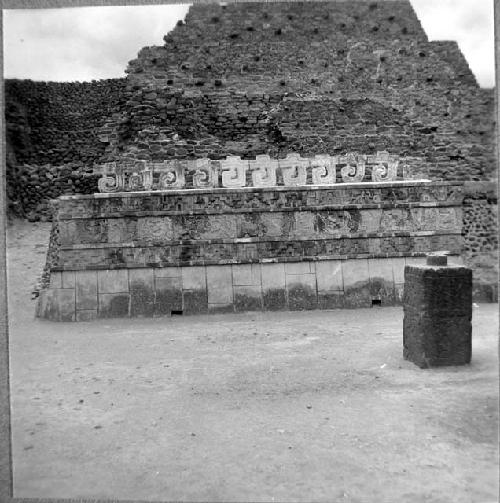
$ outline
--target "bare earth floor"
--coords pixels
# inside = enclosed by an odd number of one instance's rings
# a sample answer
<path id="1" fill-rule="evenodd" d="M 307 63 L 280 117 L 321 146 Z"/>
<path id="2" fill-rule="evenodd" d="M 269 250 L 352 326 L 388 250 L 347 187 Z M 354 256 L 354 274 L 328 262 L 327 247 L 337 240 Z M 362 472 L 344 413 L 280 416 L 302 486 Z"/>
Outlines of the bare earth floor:
<path id="1" fill-rule="evenodd" d="M 402 359 L 402 308 L 270 313 L 98 321 L 87 323 L 57 323 L 35 320 L 30 292 L 43 263 L 50 224 L 15 223 L 8 230 L 12 419 L 15 497 L 100 498 L 199 501 L 451 502 L 492 502 L 498 499 L 498 305 L 481 304 L 474 309 L 473 360 L 470 366 L 423 370 Z"/>

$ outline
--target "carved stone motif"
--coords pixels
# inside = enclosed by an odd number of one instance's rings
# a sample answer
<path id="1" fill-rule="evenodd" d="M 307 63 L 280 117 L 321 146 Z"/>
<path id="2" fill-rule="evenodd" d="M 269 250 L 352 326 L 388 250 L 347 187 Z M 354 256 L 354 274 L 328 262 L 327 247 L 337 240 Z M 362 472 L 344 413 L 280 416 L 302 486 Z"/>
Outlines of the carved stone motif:
<path id="1" fill-rule="evenodd" d="M 317 155 L 310 160 L 312 180 L 312 185 L 327 185 L 334 184 L 336 180 L 336 169 L 335 169 L 337 158 L 326 155 Z"/>
<path id="2" fill-rule="evenodd" d="M 307 176 L 307 172 L 306 170 L 309 165 L 309 159 L 301 158 L 299 154 L 288 154 L 286 158 L 279 161 L 279 166 L 282 172 L 283 180 L 285 186 L 297 186 L 306 185 Z"/>
<path id="3" fill-rule="evenodd" d="M 160 172 L 159 176 L 158 187 L 160 190 L 177 189 L 183 188 L 185 185 L 185 162 L 183 162 L 177 160 L 173 161 L 165 161 L 161 163 L 156 163 L 154 166 L 154 170 Z"/>
<path id="4" fill-rule="evenodd" d="M 392 156 L 386 151 L 379 151 L 371 160 L 375 165 L 372 169 L 372 181 L 377 182 L 392 181 L 397 178 L 397 171 L 399 160 L 396 156 Z"/>
<path id="5" fill-rule="evenodd" d="M 238 188 L 246 186 L 246 171 L 248 167 L 248 160 L 243 160 L 238 156 L 228 156 L 226 159 L 221 161 L 222 181 L 222 186 L 228 188 Z"/>
<path id="6" fill-rule="evenodd" d="M 344 165 L 341 169 L 342 180 L 347 183 L 360 182 L 362 181 L 365 175 L 366 163 L 366 156 L 353 153 L 351 153 L 344 156 L 340 156 L 338 159 L 339 164 Z"/>
<path id="7" fill-rule="evenodd" d="M 269 155 L 257 155 L 255 160 L 249 160 L 249 167 L 252 172 L 252 182 L 254 187 L 272 187 L 277 185 L 276 175 L 276 171 L 278 167 L 278 161 L 270 158 Z"/>
<path id="8" fill-rule="evenodd" d="M 194 164 L 193 184 L 194 188 L 212 188 L 218 186 L 218 178 L 216 173 L 211 164 L 210 159 L 195 159 Z"/>

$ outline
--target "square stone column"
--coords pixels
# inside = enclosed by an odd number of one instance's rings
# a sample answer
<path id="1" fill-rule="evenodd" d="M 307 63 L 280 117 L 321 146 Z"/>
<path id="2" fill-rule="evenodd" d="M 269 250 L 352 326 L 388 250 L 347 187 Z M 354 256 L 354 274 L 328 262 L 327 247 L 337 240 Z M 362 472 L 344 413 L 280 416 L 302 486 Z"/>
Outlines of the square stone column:
<path id="1" fill-rule="evenodd" d="M 471 361 L 472 313 L 472 270 L 466 267 L 447 266 L 447 257 L 443 255 L 432 255 L 427 258 L 427 265 L 405 266 L 405 280 L 403 301 L 404 313 L 403 332 L 404 358 L 411 361 L 421 368 L 467 364 Z"/>

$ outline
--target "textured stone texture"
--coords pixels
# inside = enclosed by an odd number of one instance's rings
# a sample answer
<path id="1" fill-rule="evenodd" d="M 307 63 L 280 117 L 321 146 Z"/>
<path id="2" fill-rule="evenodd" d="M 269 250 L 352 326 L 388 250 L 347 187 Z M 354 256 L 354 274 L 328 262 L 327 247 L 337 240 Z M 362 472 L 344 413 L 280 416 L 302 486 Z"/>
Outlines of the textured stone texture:
<path id="1" fill-rule="evenodd" d="M 88 321 L 96 318 L 138 316 L 169 316 L 173 314 L 191 314 L 273 310 L 297 310 L 371 307 L 373 301 L 380 301 L 382 305 L 401 304 L 403 296 L 403 279 L 406 261 L 418 264 L 425 263 L 425 257 L 407 257 L 403 258 L 316 260 L 301 262 L 233 264 L 160 269 L 148 267 L 116 271 L 128 273 L 127 290 L 108 294 L 105 290 L 117 290 L 116 275 L 101 275 L 101 271 L 81 272 L 68 272 L 76 276 L 75 288 L 56 288 L 43 290 L 37 305 L 37 316 L 59 321 L 66 320 Z M 421 291 L 414 288 L 407 296 L 411 296 L 412 302 L 424 305 L 428 300 Z M 435 296 L 430 300 L 436 302 L 445 298 L 438 285 L 434 287 Z M 449 312 L 454 304 L 452 298 L 445 306 L 445 311 Z M 110 278 L 111 288 L 104 288 L 104 278 Z M 455 311 L 463 317 L 463 302 Z M 449 256 L 449 263 L 460 261 L 457 256 Z M 433 310 L 429 316 L 441 315 L 439 311 Z M 409 269 L 418 269 L 422 265 L 412 265 Z M 417 306 L 415 312 L 421 314 L 421 308 Z M 97 288 L 99 274 L 99 291 Z"/>
<path id="2" fill-rule="evenodd" d="M 463 187 L 457 182 L 443 182 L 435 183 L 410 181 L 385 184 L 340 185 L 320 187 L 241 189 L 214 189 L 191 191 L 155 192 L 64 197 L 59 200 L 55 214 L 58 233 L 57 250 L 53 255 L 52 270 L 76 270 L 84 268 L 119 269 L 149 266 L 166 267 L 185 265 L 214 265 L 228 263 L 251 263 L 269 259 L 285 261 L 287 274 L 307 274 L 315 272 L 309 264 L 299 263 L 324 258 L 344 258 L 402 256 L 445 249 L 457 254 L 461 252 L 461 206 Z M 121 275 L 125 273 L 101 271 L 99 275 Z M 213 303 L 225 303 L 227 299 L 218 301 L 214 298 Z M 193 288 L 199 288 L 199 282 L 195 281 Z M 248 277 L 245 281 L 256 281 Z"/>
<path id="3" fill-rule="evenodd" d="M 405 271 L 403 351 L 404 357 L 422 368 L 438 366 L 468 364 L 471 359 L 472 271 L 466 267 L 406 266 Z"/>

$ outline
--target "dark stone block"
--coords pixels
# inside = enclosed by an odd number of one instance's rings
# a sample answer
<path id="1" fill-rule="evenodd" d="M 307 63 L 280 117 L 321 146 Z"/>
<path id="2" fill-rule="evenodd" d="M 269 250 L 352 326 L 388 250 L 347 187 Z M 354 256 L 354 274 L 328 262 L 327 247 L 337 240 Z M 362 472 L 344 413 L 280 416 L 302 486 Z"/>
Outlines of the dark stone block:
<path id="1" fill-rule="evenodd" d="M 430 315 L 444 316 L 446 317 L 455 315 L 459 316 L 472 315 L 472 270 L 465 267 L 453 267 L 405 266 L 405 286 L 403 300 L 404 305 L 413 307 Z"/>
<path id="2" fill-rule="evenodd" d="M 138 281 L 134 281 L 130 283 L 130 297 L 131 295 L 130 312 L 131 316 L 153 316 L 155 307 L 155 297 L 154 292 L 146 283 Z"/>
<path id="3" fill-rule="evenodd" d="M 208 308 L 209 313 L 214 314 L 221 314 L 234 313 L 234 307 L 232 304 L 224 305 L 210 304 L 209 303 Z"/>
<path id="4" fill-rule="evenodd" d="M 199 314 L 208 312 L 208 298 L 206 290 L 183 290 L 183 313 L 188 314 Z"/>
<path id="5" fill-rule="evenodd" d="M 182 291 L 179 289 L 170 288 L 172 289 L 162 289 L 156 291 L 155 306 L 155 314 L 160 315 L 169 315 L 173 311 L 183 311 L 182 298 Z"/>
<path id="6" fill-rule="evenodd" d="M 129 313 L 129 294 L 101 294 L 99 297 L 99 310 L 98 314 L 99 318 L 107 318 L 124 317 L 128 317 Z"/>
<path id="7" fill-rule="evenodd" d="M 300 284 L 299 284 L 288 287 L 288 304 L 290 310 L 312 310 L 318 308 L 317 296 L 316 291 L 306 285 Z"/>
<path id="8" fill-rule="evenodd" d="M 418 312 L 411 313 L 405 312 L 403 327 L 403 354 L 404 358 L 414 363 L 421 368 L 451 365 L 461 365 L 470 363 L 472 346 L 472 326 L 470 317 L 430 317 Z"/>
<path id="9" fill-rule="evenodd" d="M 370 291 L 369 284 L 362 284 L 361 286 L 355 287 L 346 288 L 344 294 L 344 308 L 360 308 L 371 307 L 371 299 L 372 299 Z"/>
<path id="10" fill-rule="evenodd" d="M 403 357 L 422 368 L 450 365 L 461 365 L 469 363 L 471 359 L 472 315 L 472 271 L 466 267 L 406 266 L 405 273 L 403 339 Z"/>
<path id="11" fill-rule="evenodd" d="M 263 304 L 265 310 L 275 311 L 286 310 L 287 308 L 286 293 L 285 289 L 271 288 L 263 292 Z"/>
<path id="12" fill-rule="evenodd" d="M 339 292 L 332 293 L 323 293 L 318 295 L 318 309 L 342 309 L 344 306 L 344 297 L 343 292 Z"/>
<path id="13" fill-rule="evenodd" d="M 391 306 L 396 305 L 396 295 L 393 282 L 389 282 L 381 278 L 370 278 L 369 288 L 371 300 L 375 299 L 380 300 L 382 306 Z"/>
<path id="14" fill-rule="evenodd" d="M 235 294 L 234 301 L 234 307 L 237 312 L 252 311 L 258 311 L 262 310 L 262 302 L 260 298 L 252 296 L 239 294 Z"/>

